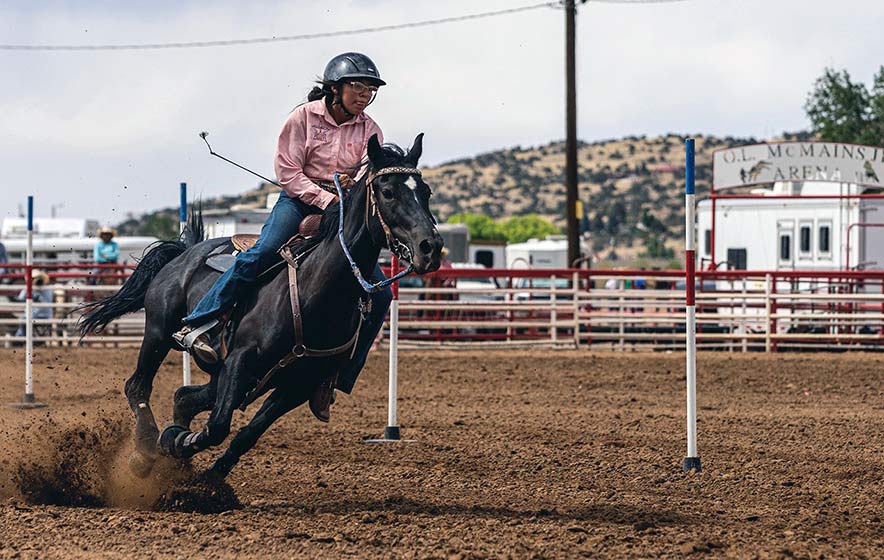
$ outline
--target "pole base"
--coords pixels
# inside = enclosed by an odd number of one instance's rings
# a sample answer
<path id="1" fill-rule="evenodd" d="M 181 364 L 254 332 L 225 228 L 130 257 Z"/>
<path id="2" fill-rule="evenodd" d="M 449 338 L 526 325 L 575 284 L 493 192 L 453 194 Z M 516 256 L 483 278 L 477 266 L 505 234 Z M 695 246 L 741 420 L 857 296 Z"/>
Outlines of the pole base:
<path id="1" fill-rule="evenodd" d="M 400 428 L 397 426 L 387 426 L 385 429 L 383 438 L 377 439 L 364 439 L 363 442 L 367 444 L 390 443 L 409 443 L 415 440 L 405 440 L 401 439 Z"/>
<path id="2" fill-rule="evenodd" d="M 683 460 L 682 468 L 683 472 L 689 472 L 693 470 L 697 472 L 701 472 L 701 462 L 700 457 L 688 457 Z"/>
<path id="3" fill-rule="evenodd" d="M 17 403 L 10 403 L 8 406 L 11 408 L 21 410 L 44 408 L 48 406 L 47 403 L 37 402 L 33 393 L 25 393 L 23 396 L 21 401 Z"/>

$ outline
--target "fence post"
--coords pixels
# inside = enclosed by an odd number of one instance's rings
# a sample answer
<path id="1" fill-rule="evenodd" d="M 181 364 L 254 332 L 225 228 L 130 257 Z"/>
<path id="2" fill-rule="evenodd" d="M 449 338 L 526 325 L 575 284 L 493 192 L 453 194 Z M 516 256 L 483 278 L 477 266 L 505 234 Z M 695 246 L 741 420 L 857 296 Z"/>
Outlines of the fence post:
<path id="1" fill-rule="evenodd" d="M 20 403 L 12 403 L 11 408 L 24 409 L 40 408 L 48 405 L 37 402 L 34 394 L 33 379 L 33 340 L 34 336 L 33 303 L 33 196 L 29 195 L 27 199 L 27 223 L 25 269 L 25 321 L 26 341 L 25 364 L 25 391 Z"/>
<path id="2" fill-rule="evenodd" d="M 550 292 L 551 307 L 550 312 L 550 335 L 551 343 L 555 344 L 557 341 L 557 329 L 556 325 L 557 321 L 557 307 L 556 279 L 555 275 L 551 275 L 550 278 L 551 283 Z"/>
<path id="3" fill-rule="evenodd" d="M 747 348 L 748 336 L 746 319 L 747 313 L 747 280 L 744 276 L 742 283 L 742 293 L 743 297 L 742 302 L 742 314 L 741 323 L 743 336 L 742 339 L 742 352 L 746 353 L 748 349 Z"/>
<path id="4" fill-rule="evenodd" d="M 579 292 L 579 274 L 574 271 L 572 278 L 572 283 L 573 297 L 572 295 L 573 307 L 574 341 L 576 350 L 580 348 L 580 322 L 579 311 L 580 307 Z"/>
<path id="5" fill-rule="evenodd" d="M 765 352 L 770 354 L 771 348 L 771 275 L 767 274 L 765 277 Z"/>
<path id="6" fill-rule="evenodd" d="M 625 299 L 622 294 L 619 298 L 619 311 L 618 315 L 619 331 L 620 338 L 619 339 L 619 349 L 621 352 L 625 352 L 625 341 L 624 337 L 625 331 L 625 320 L 624 305 Z M 626 288 L 622 287 L 617 288 L 622 292 Z"/>

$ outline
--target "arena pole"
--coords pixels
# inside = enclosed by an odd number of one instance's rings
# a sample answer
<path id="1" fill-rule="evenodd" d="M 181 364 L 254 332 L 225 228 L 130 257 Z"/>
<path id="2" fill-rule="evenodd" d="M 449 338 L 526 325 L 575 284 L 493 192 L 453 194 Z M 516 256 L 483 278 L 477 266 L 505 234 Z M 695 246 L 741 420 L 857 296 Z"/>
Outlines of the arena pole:
<path id="1" fill-rule="evenodd" d="M 25 321 L 26 341 L 25 364 L 25 392 L 20 403 L 14 403 L 9 406 L 19 409 L 45 408 L 46 404 L 37 402 L 34 394 L 33 381 L 33 285 L 33 196 L 29 195 L 27 199 L 27 227 L 25 273 Z"/>
<path id="2" fill-rule="evenodd" d="M 187 187 L 186 182 L 180 182 L 179 225 L 179 231 L 182 235 L 187 224 Z M 186 351 L 182 353 L 183 361 L 183 385 L 186 386 L 191 385 L 191 361 L 189 352 Z"/>
<path id="3" fill-rule="evenodd" d="M 696 322 L 695 283 L 696 279 L 695 240 L 695 210 L 696 206 L 695 193 L 695 139 L 687 138 L 685 142 L 686 159 L 685 178 L 685 218 L 686 240 L 685 244 L 686 298 L 686 373 L 687 395 L 687 455 L 682 464 L 683 471 L 688 472 L 692 470 L 699 472 L 701 468 L 700 458 L 697 451 L 696 383 Z"/>
<path id="4" fill-rule="evenodd" d="M 392 443 L 412 440 L 402 440 L 398 423 L 397 397 L 398 391 L 398 327 L 399 287 L 398 282 L 391 285 L 392 297 L 390 309 L 389 370 L 388 399 L 388 419 L 382 439 L 366 439 L 364 443 Z M 397 274 L 399 266 L 398 258 L 394 255 L 391 260 L 391 275 Z"/>

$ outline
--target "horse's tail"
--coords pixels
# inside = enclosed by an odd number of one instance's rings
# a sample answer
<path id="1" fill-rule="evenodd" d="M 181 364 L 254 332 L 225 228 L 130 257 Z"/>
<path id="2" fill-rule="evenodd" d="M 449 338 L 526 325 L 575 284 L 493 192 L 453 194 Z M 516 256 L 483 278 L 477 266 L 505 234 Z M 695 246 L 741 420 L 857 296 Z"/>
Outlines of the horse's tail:
<path id="1" fill-rule="evenodd" d="M 163 267 L 190 248 L 203 240 L 204 230 L 201 212 L 201 205 L 197 205 L 191 214 L 191 218 L 179 240 L 173 241 L 159 241 L 149 246 L 132 274 L 115 294 L 101 300 L 80 306 L 79 310 L 83 313 L 79 320 L 78 325 L 81 336 L 98 333 L 114 320 L 128 313 L 135 312 L 143 307 L 145 295 L 152 281 Z"/>

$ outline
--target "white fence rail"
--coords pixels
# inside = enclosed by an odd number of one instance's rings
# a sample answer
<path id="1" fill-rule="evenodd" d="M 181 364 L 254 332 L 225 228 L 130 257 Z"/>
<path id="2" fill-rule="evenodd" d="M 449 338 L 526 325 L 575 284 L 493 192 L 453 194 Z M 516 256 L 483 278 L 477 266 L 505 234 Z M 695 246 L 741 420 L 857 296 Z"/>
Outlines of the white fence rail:
<path id="1" fill-rule="evenodd" d="M 535 346 L 627 350 L 650 349 L 680 349 L 684 347 L 684 284 L 674 274 L 642 276 L 642 285 L 636 280 L 639 271 L 593 272 L 590 277 L 586 271 L 558 271 L 542 277 L 539 271 L 506 271 L 458 270 L 448 277 L 438 275 L 421 286 L 400 288 L 399 341 L 401 348 L 448 347 L 490 347 Z M 847 274 L 845 279 L 813 275 L 785 278 L 770 274 L 748 273 L 740 278 L 705 278 L 697 288 L 698 347 L 736 351 L 796 349 L 878 349 L 884 342 L 884 297 L 881 272 L 863 276 Z M 35 343 L 64 346 L 81 344 L 128 345 L 140 343 L 144 322 L 144 313 L 130 314 L 112 323 L 101 336 L 91 336 L 81 341 L 76 330 L 77 308 L 82 301 L 111 294 L 120 286 L 54 283 L 41 289 L 53 292 L 53 303 L 34 303 L 35 315 L 48 311 L 49 317 L 35 319 Z M 24 333 L 15 334 L 23 324 L 25 304 L 0 297 L 0 347 L 24 343 Z M 4 285 L 1 293 L 14 296 L 24 284 Z M 485 273 L 484 283 L 461 281 Z M 630 281 L 633 286 L 645 285 L 648 289 L 626 288 Z"/>

